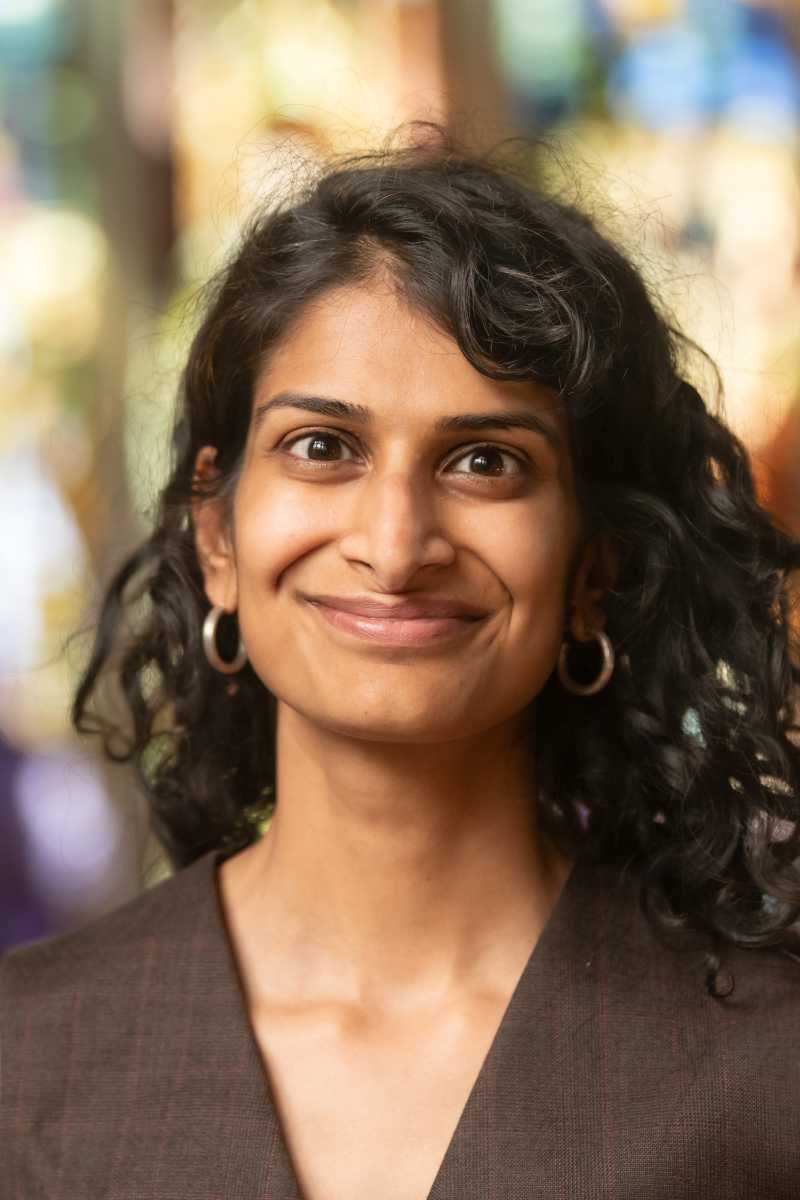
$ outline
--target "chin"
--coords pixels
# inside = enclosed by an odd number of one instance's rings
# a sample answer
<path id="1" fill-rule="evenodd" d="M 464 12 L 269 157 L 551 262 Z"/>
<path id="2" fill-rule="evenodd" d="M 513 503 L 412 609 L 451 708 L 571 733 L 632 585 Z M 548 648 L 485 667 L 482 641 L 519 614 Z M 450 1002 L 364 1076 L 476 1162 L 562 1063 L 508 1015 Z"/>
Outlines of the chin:
<path id="1" fill-rule="evenodd" d="M 428 742 L 436 742 L 455 736 L 452 730 L 435 726 L 433 722 L 420 721 L 412 722 L 395 719 L 395 720 L 364 722 L 360 724 L 339 724 L 335 730 L 343 735 L 374 742 L 386 741 L 415 743 Z"/>
<path id="2" fill-rule="evenodd" d="M 362 714 L 360 720 L 338 719 L 332 715 L 327 718 L 321 713 L 311 718 L 334 734 L 371 742 L 432 743 L 457 739 L 465 735 L 464 722 L 455 726 L 452 717 L 446 721 L 442 719 L 442 713 L 406 714 L 396 708 L 392 712 L 379 715 Z"/>

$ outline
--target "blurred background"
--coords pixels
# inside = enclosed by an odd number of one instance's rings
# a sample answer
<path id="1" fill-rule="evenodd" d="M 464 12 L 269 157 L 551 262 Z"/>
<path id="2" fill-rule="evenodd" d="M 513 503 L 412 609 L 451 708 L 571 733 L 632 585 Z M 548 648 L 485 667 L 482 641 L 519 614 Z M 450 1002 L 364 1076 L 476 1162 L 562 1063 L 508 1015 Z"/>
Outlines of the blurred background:
<path id="1" fill-rule="evenodd" d="M 55 0 L 0 0 L 0 868 L 0 948 L 83 924 L 168 873 L 127 770 L 107 767 L 69 734 L 68 709 L 87 640 L 70 636 L 90 625 L 103 582 L 145 529 L 166 470 L 177 373 L 192 332 L 191 298 L 228 250 L 244 215 L 283 181 L 293 159 L 371 146 L 404 120 L 421 117 L 449 123 L 481 144 L 514 134 L 545 136 L 560 149 L 530 168 L 558 174 L 558 158 L 588 204 L 632 252 L 683 325 L 718 361 L 724 378 L 726 418 L 749 446 L 763 498 L 784 525 L 800 533 L 800 0 Z"/>

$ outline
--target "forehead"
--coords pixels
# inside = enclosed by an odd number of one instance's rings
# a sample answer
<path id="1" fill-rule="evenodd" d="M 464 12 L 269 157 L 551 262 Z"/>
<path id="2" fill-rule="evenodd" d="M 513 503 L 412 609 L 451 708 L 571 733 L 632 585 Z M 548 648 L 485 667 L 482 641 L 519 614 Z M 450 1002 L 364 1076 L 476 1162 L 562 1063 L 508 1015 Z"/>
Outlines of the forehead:
<path id="1" fill-rule="evenodd" d="M 494 381 L 481 374 L 467 361 L 450 335 L 437 328 L 425 314 L 411 307 L 390 283 L 380 282 L 337 288 L 309 304 L 273 351 L 260 375 L 256 391 L 256 404 L 278 391 L 312 391 L 369 407 L 379 422 L 428 425 L 440 417 L 466 411 L 514 410 L 522 412 L 533 408 L 548 416 L 567 442 L 567 415 L 564 405 L 552 391 L 532 382 Z"/>

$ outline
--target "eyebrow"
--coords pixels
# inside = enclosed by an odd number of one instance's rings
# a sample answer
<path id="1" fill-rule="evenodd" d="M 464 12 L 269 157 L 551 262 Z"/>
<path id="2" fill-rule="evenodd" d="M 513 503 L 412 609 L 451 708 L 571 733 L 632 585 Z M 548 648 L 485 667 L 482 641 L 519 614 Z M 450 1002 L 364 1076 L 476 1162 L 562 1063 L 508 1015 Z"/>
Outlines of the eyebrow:
<path id="1" fill-rule="evenodd" d="M 532 410 L 527 412 L 501 411 L 482 413 L 469 413 L 439 418 L 433 426 L 436 433 L 521 429 L 533 432 L 546 439 L 557 453 L 562 449 L 562 439 L 555 425 Z M 255 406 L 253 417 L 254 432 L 259 428 L 268 413 L 276 409 L 295 408 L 349 421 L 369 427 L 374 424 L 374 415 L 368 407 L 332 398 L 287 391 Z"/>

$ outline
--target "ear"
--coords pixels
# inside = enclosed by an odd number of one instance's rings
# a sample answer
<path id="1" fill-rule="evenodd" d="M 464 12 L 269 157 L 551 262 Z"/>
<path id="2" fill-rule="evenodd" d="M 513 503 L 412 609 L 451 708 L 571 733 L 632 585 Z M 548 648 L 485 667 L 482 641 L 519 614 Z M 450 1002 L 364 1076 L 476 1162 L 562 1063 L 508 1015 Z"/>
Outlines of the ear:
<path id="1" fill-rule="evenodd" d="M 569 610 L 568 627 L 577 641 L 589 641 L 593 632 L 604 629 L 606 620 L 604 602 L 607 594 L 615 584 L 621 561 L 621 547 L 607 533 L 600 533 L 590 540 L 585 547 L 572 586 Z"/>
<path id="2" fill-rule="evenodd" d="M 192 502 L 192 516 L 197 554 L 204 580 L 206 596 L 212 605 L 218 605 L 230 612 L 235 612 L 238 602 L 238 594 L 236 565 L 228 518 L 219 499 L 195 497 Z M 211 479 L 217 472 L 215 461 L 217 452 L 215 447 L 205 446 L 199 452 L 195 461 L 195 479 Z"/>

